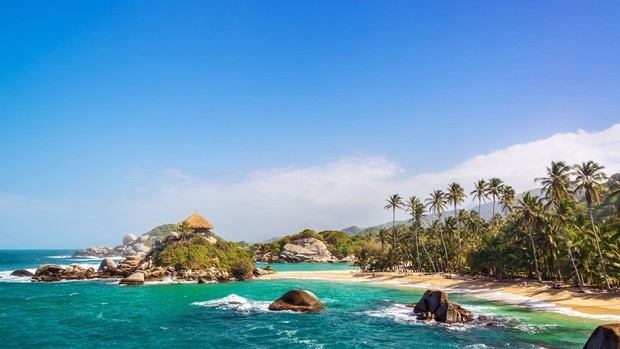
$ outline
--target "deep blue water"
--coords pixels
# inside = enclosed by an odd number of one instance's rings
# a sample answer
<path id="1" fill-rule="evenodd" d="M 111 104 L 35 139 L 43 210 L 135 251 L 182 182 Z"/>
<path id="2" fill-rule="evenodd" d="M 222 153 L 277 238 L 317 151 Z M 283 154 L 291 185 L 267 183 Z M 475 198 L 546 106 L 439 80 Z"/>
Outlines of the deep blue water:
<path id="1" fill-rule="evenodd" d="M 605 321 L 570 316 L 554 312 L 535 312 L 527 309 L 469 297 L 465 295 L 450 295 L 450 299 L 486 318 L 466 325 L 450 325 L 416 320 L 405 305 L 418 300 L 425 289 L 403 288 L 383 285 L 317 280 L 259 280 L 218 284 L 156 284 L 134 287 L 119 286 L 114 280 L 47 283 L 33 283 L 23 278 L 9 277 L 10 271 L 21 268 L 35 269 L 38 264 L 51 263 L 66 265 L 73 263 L 98 265 L 100 260 L 68 259 L 73 250 L 59 251 L 0 251 L 0 347 L 93 348 L 107 347 L 112 348 L 161 347 L 190 348 L 194 347 L 217 348 L 513 348 L 581 348 L 594 328 Z M 327 310 L 314 314 L 301 314 L 267 311 L 268 304 L 293 287 L 311 290 L 325 303 Z M 273 265 L 276 270 L 305 270 L 349 268 L 345 265 L 290 265 Z"/>

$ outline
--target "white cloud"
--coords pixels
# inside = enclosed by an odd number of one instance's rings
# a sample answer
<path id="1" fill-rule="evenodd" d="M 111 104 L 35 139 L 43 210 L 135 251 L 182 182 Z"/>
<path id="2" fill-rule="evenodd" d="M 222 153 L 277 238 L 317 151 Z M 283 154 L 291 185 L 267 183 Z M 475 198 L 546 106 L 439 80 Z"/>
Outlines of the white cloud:
<path id="1" fill-rule="evenodd" d="M 570 164 L 591 160 L 606 166 L 609 173 L 620 171 L 620 124 L 600 132 L 584 132 L 557 134 L 543 140 L 517 145 L 476 156 L 444 171 L 439 172 L 407 175 L 399 164 L 383 157 L 347 158 L 322 165 L 303 168 L 282 168 L 252 173 L 243 180 L 232 184 L 223 184 L 189 176 L 177 170 L 169 170 L 157 182 L 158 189 L 145 201 L 126 200 L 120 207 L 127 212 L 142 212 L 141 216 L 153 223 L 152 215 L 165 216 L 168 221 L 179 221 L 194 210 L 200 211 L 215 224 L 217 232 L 227 238 L 236 240 L 261 241 L 271 237 L 294 233 L 306 228 L 318 229 L 343 228 L 350 225 L 367 226 L 389 221 L 392 215 L 383 209 L 386 197 L 396 192 L 405 197 L 414 194 L 424 199 L 432 190 L 446 188 L 448 183 L 456 181 L 462 184 L 468 192 L 473 190 L 473 183 L 481 178 L 499 177 L 518 191 L 524 191 L 535 187 L 533 179 L 544 175 L 546 166 L 552 161 L 563 160 Z M 405 215 L 401 213 L 399 218 L 404 219 Z"/>
<path id="2" fill-rule="evenodd" d="M 452 180 L 461 183 L 469 193 L 473 188 L 473 183 L 481 178 L 499 177 L 520 192 L 536 187 L 532 179 L 545 175 L 545 169 L 552 160 L 563 160 L 570 164 L 592 160 L 604 165 L 608 174 L 620 171 L 620 123 L 600 132 L 584 132 L 557 134 L 543 140 L 515 145 L 471 158 L 445 171 L 416 174 L 407 173 L 398 163 L 383 157 L 361 157 L 345 158 L 318 166 L 282 168 L 254 172 L 236 183 L 223 183 L 189 175 L 178 169 L 169 169 L 153 179 L 141 171 L 133 171 L 127 182 L 135 185 L 134 191 L 111 204 L 53 203 L 17 195 L 0 194 L 0 211 L 13 229 L 18 230 L 21 224 L 18 220 L 10 224 L 11 212 L 34 213 L 48 212 L 44 216 L 53 221 L 54 212 L 62 211 L 57 224 L 59 233 L 68 222 L 75 221 L 71 214 L 79 215 L 76 223 L 88 226 L 89 234 L 75 239 L 71 236 L 61 238 L 65 241 L 114 244 L 127 232 L 141 233 L 159 224 L 178 222 L 197 210 L 215 225 L 217 234 L 232 240 L 263 241 L 271 237 L 295 233 L 309 227 L 316 230 L 344 228 L 351 225 L 366 226 L 387 222 L 391 219 L 391 212 L 384 210 L 385 200 L 391 194 L 398 193 L 405 198 L 413 194 L 425 199 L 433 189 L 444 189 Z M 399 219 L 407 218 L 404 213 L 399 213 Z"/>

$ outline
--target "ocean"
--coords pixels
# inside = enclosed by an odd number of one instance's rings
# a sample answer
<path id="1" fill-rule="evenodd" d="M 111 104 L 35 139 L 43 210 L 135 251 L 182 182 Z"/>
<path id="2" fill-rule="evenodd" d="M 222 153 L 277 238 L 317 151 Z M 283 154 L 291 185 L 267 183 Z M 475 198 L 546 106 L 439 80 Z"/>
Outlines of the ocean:
<path id="1" fill-rule="evenodd" d="M 70 258 L 72 250 L 0 250 L 0 348 L 131 348 L 154 347 L 187 348 L 513 348 L 581 348 L 598 324 L 620 321 L 620 319 L 571 316 L 571 312 L 534 302 L 528 307 L 504 304 L 497 295 L 488 300 L 464 292 L 450 295 L 450 299 L 473 312 L 479 318 L 472 323 L 452 325 L 416 320 L 407 304 L 417 302 L 426 289 L 418 287 L 402 287 L 392 284 L 366 283 L 326 280 L 259 280 L 214 284 L 198 284 L 162 282 L 139 286 L 119 286 L 116 280 L 75 281 L 52 283 L 33 283 L 27 278 L 10 277 L 12 271 L 23 268 L 33 270 L 40 264 L 51 263 L 63 265 L 74 263 L 98 266 L 100 259 Z M 306 289 L 315 293 L 327 308 L 324 312 L 309 314 L 267 311 L 268 305 L 290 289 Z M 273 267 L 280 271 L 351 269 L 347 264 L 334 265 L 277 265 Z"/>

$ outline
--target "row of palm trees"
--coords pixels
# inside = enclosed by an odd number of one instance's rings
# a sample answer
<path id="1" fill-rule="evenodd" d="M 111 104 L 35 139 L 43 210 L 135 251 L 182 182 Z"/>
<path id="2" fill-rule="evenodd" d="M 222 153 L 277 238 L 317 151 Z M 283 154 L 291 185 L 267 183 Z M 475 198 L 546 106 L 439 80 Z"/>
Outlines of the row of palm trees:
<path id="1" fill-rule="evenodd" d="M 525 275 L 534 277 L 539 281 L 546 279 L 563 280 L 567 277 L 582 289 L 586 284 L 603 286 L 609 289 L 620 281 L 618 273 L 610 276 L 609 267 L 620 273 L 620 231 L 620 213 L 597 221 L 594 216 L 595 207 L 604 199 L 619 196 L 620 191 L 618 182 L 609 192 L 604 184 L 608 179 L 603 166 L 591 161 L 571 166 L 561 161 L 554 161 L 546 170 L 546 176 L 533 180 L 540 184 L 542 197 L 527 192 L 518 198 L 513 188 L 498 178 L 477 181 L 470 195 L 473 201 L 478 201 L 478 210 L 465 211 L 458 208 L 468 198 L 462 186 L 455 182 L 449 184 L 446 190 L 434 190 L 425 200 L 413 195 L 406 199 L 397 194 L 390 195 L 384 208 L 392 212 L 392 229 L 381 229 L 376 237 L 381 246 L 374 255 L 374 267 L 380 269 L 392 269 L 406 266 L 417 271 L 486 273 L 501 276 Z M 410 217 L 408 226 L 396 225 L 396 210 L 405 210 Z M 492 216 L 489 221 L 481 218 L 481 205 L 487 202 L 492 202 Z M 443 218 L 447 209 L 453 210 L 451 216 Z M 429 213 L 434 215 L 432 221 L 427 220 Z M 496 204 L 501 210 L 496 213 Z"/>

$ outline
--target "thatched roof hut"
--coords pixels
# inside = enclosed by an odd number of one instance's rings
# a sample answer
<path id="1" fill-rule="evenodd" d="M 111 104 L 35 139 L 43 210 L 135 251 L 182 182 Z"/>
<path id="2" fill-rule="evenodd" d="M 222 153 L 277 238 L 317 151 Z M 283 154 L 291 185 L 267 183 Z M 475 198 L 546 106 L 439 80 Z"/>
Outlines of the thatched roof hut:
<path id="1" fill-rule="evenodd" d="M 184 220 L 194 231 L 196 233 L 200 233 L 206 235 L 207 237 L 211 235 L 211 230 L 215 227 L 196 211 L 190 216 Z"/>

